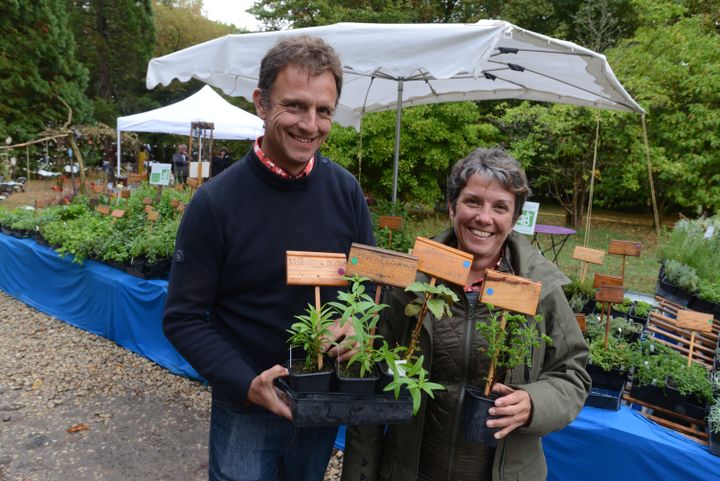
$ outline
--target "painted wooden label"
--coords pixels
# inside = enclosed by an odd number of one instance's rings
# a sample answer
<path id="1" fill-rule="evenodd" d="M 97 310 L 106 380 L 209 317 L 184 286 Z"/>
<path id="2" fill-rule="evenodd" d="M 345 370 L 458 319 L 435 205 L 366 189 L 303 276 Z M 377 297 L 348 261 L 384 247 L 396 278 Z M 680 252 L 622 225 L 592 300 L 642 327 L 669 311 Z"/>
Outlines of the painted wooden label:
<path id="1" fill-rule="evenodd" d="M 642 245 L 640 242 L 633 241 L 615 240 L 611 240 L 609 245 L 608 252 L 610 254 L 616 255 L 635 256 L 640 256 Z"/>
<path id="2" fill-rule="evenodd" d="M 111 214 L 112 217 L 117 218 L 121 218 L 124 216 L 125 212 L 124 210 L 120 209 L 114 209 Z"/>
<path id="3" fill-rule="evenodd" d="M 603 264 L 605 252 L 601 250 L 593 249 L 580 246 L 576 246 L 573 251 L 572 258 L 578 260 L 590 263 L 599 265 Z"/>
<path id="4" fill-rule="evenodd" d="M 109 215 L 110 214 L 110 210 L 109 206 L 105 205 L 98 205 L 95 210 L 101 214 L 105 215 Z"/>
<path id="5" fill-rule="evenodd" d="M 473 258 L 471 254 L 447 246 L 423 237 L 417 237 L 415 243 L 412 254 L 419 259 L 418 270 L 424 272 L 432 277 L 438 278 L 456 284 L 464 286 L 466 284 L 472 264 Z"/>
<path id="6" fill-rule="evenodd" d="M 128 183 L 139 183 L 144 181 L 145 179 L 145 175 L 143 174 L 129 173 L 128 176 Z"/>
<path id="7" fill-rule="evenodd" d="M 520 313 L 531 315 L 535 315 L 539 299 L 541 288 L 541 284 L 522 277 L 507 274 L 492 270 L 488 270 L 483 285 L 483 290 L 481 296 L 481 302 L 492 304 L 494 307 Z"/>
<path id="8" fill-rule="evenodd" d="M 620 276 L 596 273 L 594 276 L 593 284 L 593 288 L 598 288 L 602 286 L 623 286 L 623 278 Z"/>
<path id="9" fill-rule="evenodd" d="M 175 186 L 175 190 L 178 191 L 182 191 L 184 190 L 184 186 L 181 184 L 176 184 Z"/>
<path id="10" fill-rule="evenodd" d="M 403 223 L 403 218 L 398 216 L 380 216 L 378 219 L 378 224 L 380 228 L 386 227 L 392 230 L 401 230 Z"/>
<path id="11" fill-rule="evenodd" d="M 170 204 L 173 208 L 177 208 L 180 202 L 179 199 L 172 199 L 171 201 L 170 199 Z"/>
<path id="12" fill-rule="evenodd" d="M 151 205 L 153 202 L 151 197 L 144 197 L 142 201 L 143 204 L 146 205 Z"/>
<path id="13" fill-rule="evenodd" d="M 344 278 L 347 260 L 345 255 L 340 253 L 331 253 L 300 251 L 286 251 L 287 285 L 343 286 L 348 283 Z"/>
<path id="14" fill-rule="evenodd" d="M 415 281 L 418 268 L 418 258 L 407 254 L 357 243 L 353 243 L 349 252 L 346 270 L 347 275 L 351 276 L 355 274 L 366 277 L 379 284 L 395 286 L 404 288 Z"/>
<path id="15" fill-rule="evenodd" d="M 685 328 L 693 331 L 706 332 L 711 332 L 713 325 L 713 315 L 708 313 L 703 313 L 690 310 L 680 310 L 677 314 L 677 318 L 675 322 L 676 327 Z"/>
<path id="16" fill-rule="evenodd" d="M 622 304 L 624 300 L 624 288 L 621 286 L 613 286 L 603 285 L 598 288 L 595 297 L 596 301 L 603 303 Z"/>
<path id="17" fill-rule="evenodd" d="M 130 197 L 131 195 L 131 191 L 126 189 L 120 192 L 121 197 L 126 199 Z"/>
<path id="18" fill-rule="evenodd" d="M 148 221 L 155 222 L 157 221 L 159 216 L 159 212 L 157 211 L 152 210 L 149 212 L 147 212 L 147 217 Z"/>
<path id="19" fill-rule="evenodd" d="M 149 213 L 154 211 L 154 207 L 153 209 L 152 205 L 147 205 L 144 207 L 144 211 L 149 214 Z"/>
<path id="20" fill-rule="evenodd" d="M 196 178 L 191 177 L 187 177 L 185 182 L 189 187 L 194 188 L 198 186 L 198 182 Z"/>

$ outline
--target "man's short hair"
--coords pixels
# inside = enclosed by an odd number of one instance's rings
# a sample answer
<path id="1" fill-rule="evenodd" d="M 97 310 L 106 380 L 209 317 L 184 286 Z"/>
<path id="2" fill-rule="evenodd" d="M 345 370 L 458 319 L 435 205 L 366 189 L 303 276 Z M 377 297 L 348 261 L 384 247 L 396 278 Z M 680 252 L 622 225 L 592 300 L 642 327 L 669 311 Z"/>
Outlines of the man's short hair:
<path id="1" fill-rule="evenodd" d="M 258 86 L 261 92 L 261 99 L 264 106 L 269 109 L 270 91 L 280 71 L 288 65 L 293 65 L 305 71 L 311 76 L 318 76 L 329 71 L 334 77 L 337 91 L 336 104 L 340 98 L 343 80 L 342 66 L 339 57 L 333 48 L 320 38 L 303 35 L 282 40 L 273 47 L 267 51 L 261 62 L 259 75 Z"/>

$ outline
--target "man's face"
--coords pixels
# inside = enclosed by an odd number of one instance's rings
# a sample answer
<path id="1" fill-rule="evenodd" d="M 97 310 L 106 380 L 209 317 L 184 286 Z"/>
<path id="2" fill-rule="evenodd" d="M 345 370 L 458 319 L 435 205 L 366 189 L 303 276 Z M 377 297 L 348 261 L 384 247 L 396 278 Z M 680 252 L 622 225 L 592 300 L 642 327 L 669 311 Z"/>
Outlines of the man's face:
<path id="1" fill-rule="evenodd" d="M 299 67 L 291 64 L 281 69 L 269 93 L 269 105 L 263 105 L 260 90 L 256 89 L 252 95 L 259 117 L 265 121 L 265 133 L 262 145 L 263 152 L 274 162 L 292 176 L 300 173 L 308 161 L 319 149 L 329 134 L 336 102 L 337 94 L 334 76 L 329 71 L 316 76 L 311 76 Z"/>

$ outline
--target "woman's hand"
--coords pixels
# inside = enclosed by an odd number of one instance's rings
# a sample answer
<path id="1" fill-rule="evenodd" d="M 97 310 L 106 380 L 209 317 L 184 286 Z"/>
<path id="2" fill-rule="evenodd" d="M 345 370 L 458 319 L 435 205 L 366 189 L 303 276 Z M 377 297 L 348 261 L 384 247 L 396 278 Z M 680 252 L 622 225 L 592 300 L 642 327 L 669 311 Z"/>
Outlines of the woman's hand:
<path id="1" fill-rule="evenodd" d="M 527 424 L 531 417 L 533 406 L 529 395 L 526 391 L 520 390 L 515 390 L 501 383 L 496 383 L 493 388 L 493 392 L 503 395 L 495 401 L 495 406 L 489 409 L 490 416 L 502 416 L 497 419 L 487 420 L 487 426 L 493 428 L 501 428 L 495 435 L 495 439 L 502 439 L 514 430 Z"/>

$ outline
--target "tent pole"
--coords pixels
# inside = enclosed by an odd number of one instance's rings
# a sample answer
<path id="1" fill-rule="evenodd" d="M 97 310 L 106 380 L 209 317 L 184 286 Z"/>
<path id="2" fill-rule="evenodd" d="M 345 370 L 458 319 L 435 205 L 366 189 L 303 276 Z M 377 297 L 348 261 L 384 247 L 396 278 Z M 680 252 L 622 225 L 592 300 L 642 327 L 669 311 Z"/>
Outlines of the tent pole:
<path id="1" fill-rule="evenodd" d="M 403 89 L 403 80 L 399 80 L 397 92 L 398 92 L 397 100 L 396 117 L 395 136 L 394 159 L 394 172 L 393 181 L 392 202 L 394 205 L 397 201 L 398 178 L 399 166 L 400 131 L 401 120 Z"/>
<path id="2" fill-rule="evenodd" d="M 119 178 L 121 174 L 121 134 L 119 128 L 117 131 L 117 177 Z"/>
<path id="3" fill-rule="evenodd" d="M 647 164 L 649 181 L 651 190 L 651 194 L 653 209 L 657 237 L 659 242 L 660 238 L 660 224 L 653 179 L 650 152 L 645 119 L 645 115 L 643 112 L 641 119 Z"/>
<path id="4" fill-rule="evenodd" d="M 594 185 L 596 166 L 598 146 L 600 125 L 600 116 L 596 113 L 596 127 L 593 160 L 591 173 L 590 194 L 589 192 L 588 208 L 586 218 L 585 237 L 583 246 L 586 247 L 588 246 L 591 219 L 592 208 L 594 189 Z"/>

